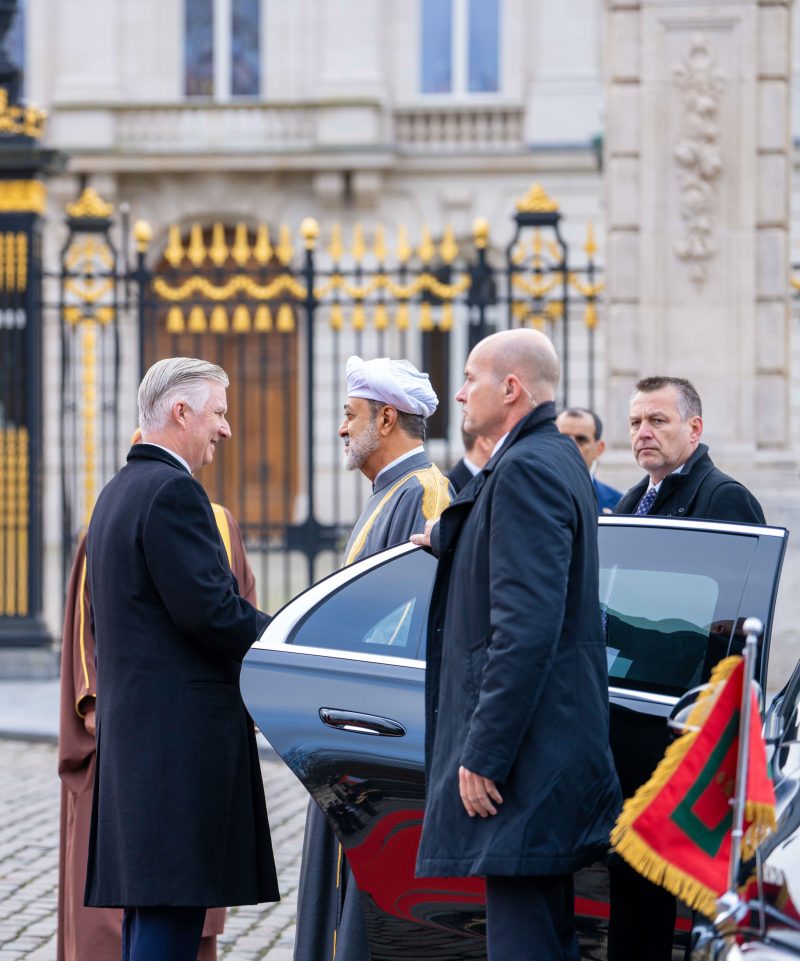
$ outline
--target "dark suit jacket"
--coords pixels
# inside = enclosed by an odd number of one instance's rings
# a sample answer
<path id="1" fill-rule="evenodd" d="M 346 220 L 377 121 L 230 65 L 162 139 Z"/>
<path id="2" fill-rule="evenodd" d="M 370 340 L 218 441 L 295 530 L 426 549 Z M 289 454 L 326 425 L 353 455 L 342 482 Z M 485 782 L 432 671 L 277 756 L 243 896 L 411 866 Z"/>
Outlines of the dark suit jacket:
<path id="1" fill-rule="evenodd" d="M 97 662 L 97 761 L 85 899 L 88 906 L 223 906 L 279 899 L 253 726 L 239 694 L 240 661 L 269 619 L 240 597 L 208 499 L 201 485 L 168 453 L 150 444 L 132 447 L 127 464 L 102 490 L 89 526 L 87 556 Z"/>
<path id="2" fill-rule="evenodd" d="M 599 513 L 611 513 L 622 497 L 622 492 L 592 477 L 593 483 L 597 497 Z"/>
<path id="3" fill-rule="evenodd" d="M 699 518 L 733 522 L 765 524 L 765 517 L 760 504 L 747 488 L 715 467 L 708 453 L 708 447 L 701 443 L 686 463 L 681 473 L 668 475 L 663 481 L 655 500 L 648 513 L 652 515 L 682 518 Z M 614 510 L 614 514 L 633 514 L 649 484 L 649 478 L 645 477 L 624 495 Z"/>
<path id="4" fill-rule="evenodd" d="M 462 458 L 457 463 L 447 474 L 449 480 L 453 489 L 456 494 L 472 479 L 473 475 Z"/>
<path id="5" fill-rule="evenodd" d="M 438 565 L 429 618 L 426 690 L 426 752 L 427 802 L 416 873 L 425 876 L 568 874 L 603 853 L 621 799 L 608 744 L 608 700 L 606 654 L 598 602 L 597 504 L 588 471 L 573 440 L 556 430 L 554 403 L 544 403 L 516 425 L 499 451 L 444 513 L 438 526 Z M 470 819 L 458 796 L 458 768 L 460 764 L 499 783 L 504 802 L 496 817 Z"/>

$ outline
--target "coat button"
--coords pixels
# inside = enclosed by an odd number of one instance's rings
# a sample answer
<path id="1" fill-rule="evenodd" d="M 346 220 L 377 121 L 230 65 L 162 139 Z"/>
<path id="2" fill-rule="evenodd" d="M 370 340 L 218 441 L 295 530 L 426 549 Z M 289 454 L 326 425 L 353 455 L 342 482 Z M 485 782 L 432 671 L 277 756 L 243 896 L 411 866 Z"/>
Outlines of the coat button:
<path id="1" fill-rule="evenodd" d="M 685 513 L 686 508 L 685 507 L 681 507 L 679 508 L 678 509 L 678 513 L 681 514 Z"/>

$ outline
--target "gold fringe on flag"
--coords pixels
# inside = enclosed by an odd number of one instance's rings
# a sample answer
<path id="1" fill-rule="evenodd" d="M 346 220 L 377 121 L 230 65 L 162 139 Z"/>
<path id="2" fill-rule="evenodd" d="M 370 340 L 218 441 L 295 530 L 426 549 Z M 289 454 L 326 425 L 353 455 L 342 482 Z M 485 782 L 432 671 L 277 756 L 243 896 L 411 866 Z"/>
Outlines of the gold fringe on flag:
<path id="1" fill-rule="evenodd" d="M 670 744 L 650 779 L 637 790 L 633 796 L 625 801 L 623 809 L 611 834 L 612 846 L 632 868 L 652 882 L 663 887 L 691 907 L 709 917 L 715 917 L 718 894 L 676 867 L 652 849 L 635 831 L 633 824 L 638 817 L 658 795 L 676 771 L 698 736 L 699 730 L 689 730 Z M 723 686 L 741 661 L 741 656 L 731 656 L 720 661 L 713 669 L 708 687 L 701 692 L 686 722 L 688 729 L 702 726 Z"/>

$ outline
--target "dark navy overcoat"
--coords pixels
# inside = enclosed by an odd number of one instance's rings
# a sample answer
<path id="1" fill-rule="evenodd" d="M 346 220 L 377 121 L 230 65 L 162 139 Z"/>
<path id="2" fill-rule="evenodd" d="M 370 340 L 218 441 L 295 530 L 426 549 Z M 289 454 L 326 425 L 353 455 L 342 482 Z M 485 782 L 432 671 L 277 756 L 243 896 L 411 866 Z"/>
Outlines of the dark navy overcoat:
<path id="1" fill-rule="evenodd" d="M 87 557 L 97 662 L 97 760 L 85 902 L 90 906 L 225 906 L 279 899 L 254 731 L 238 690 L 241 660 L 268 619 L 240 596 L 204 489 L 175 459 L 157 446 L 141 445 L 131 448 L 127 464 L 101 491 L 88 530 Z"/>
<path id="2" fill-rule="evenodd" d="M 435 544 L 439 559 L 429 618 L 426 690 L 426 809 L 417 865 L 418 876 L 529 875 L 567 874 L 603 855 L 621 800 L 608 743 L 607 663 L 598 602 L 597 506 L 590 476 L 573 440 L 556 430 L 554 403 L 543 403 L 514 427 L 500 450 L 442 515 Z M 504 799 L 497 816 L 470 819 L 459 798 L 458 765 L 495 780 Z"/>

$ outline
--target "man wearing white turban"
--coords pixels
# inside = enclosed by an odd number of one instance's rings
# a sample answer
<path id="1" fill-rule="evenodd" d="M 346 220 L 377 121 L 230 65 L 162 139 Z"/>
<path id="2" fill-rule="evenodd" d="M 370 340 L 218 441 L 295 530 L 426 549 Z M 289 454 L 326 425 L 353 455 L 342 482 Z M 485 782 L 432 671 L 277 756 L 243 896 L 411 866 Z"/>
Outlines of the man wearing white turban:
<path id="1" fill-rule="evenodd" d="M 373 553 L 407 541 L 412 533 L 423 533 L 427 521 L 437 519 L 454 495 L 446 477 L 433 465 L 424 448 L 426 419 L 434 413 L 439 402 L 428 377 L 408 361 L 383 358 L 367 361 L 353 355 L 347 362 L 347 398 L 339 436 L 344 440 L 344 468 L 361 471 L 371 482 L 373 491 L 352 532 L 345 551 L 344 564 L 350 564 Z M 308 809 L 300 878 L 294 961 L 318 961 L 335 957 L 335 961 L 369 961 L 370 954 L 359 894 L 336 837 L 318 806 L 311 800 Z"/>

